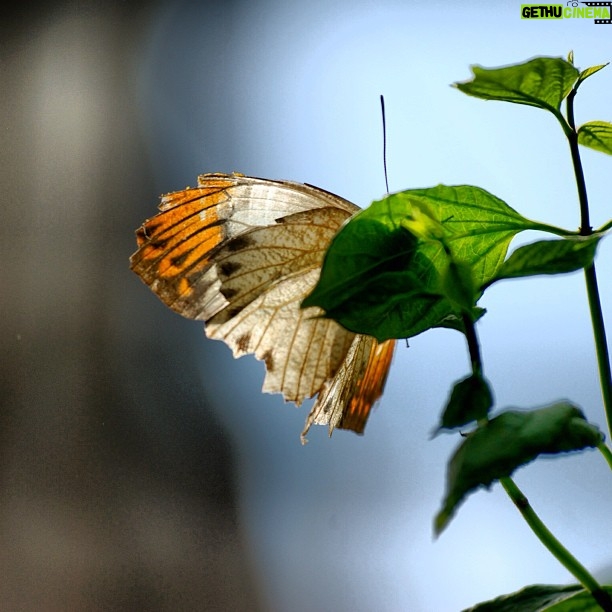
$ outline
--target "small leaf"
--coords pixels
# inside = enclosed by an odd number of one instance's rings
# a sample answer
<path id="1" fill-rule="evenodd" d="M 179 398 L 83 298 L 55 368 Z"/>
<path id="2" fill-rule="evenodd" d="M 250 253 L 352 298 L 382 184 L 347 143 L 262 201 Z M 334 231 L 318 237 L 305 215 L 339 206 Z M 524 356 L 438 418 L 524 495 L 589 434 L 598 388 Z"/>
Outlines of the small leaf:
<path id="1" fill-rule="evenodd" d="M 607 154 L 612 155 L 612 124 L 602 121 L 592 121 L 584 124 L 578 128 L 578 143 L 593 149 Z"/>
<path id="2" fill-rule="evenodd" d="M 542 240 L 517 248 L 508 258 L 501 267 L 495 277 L 487 284 L 503 279 L 523 277 L 546 274 L 558 274 L 572 272 L 590 265 L 594 259 L 596 248 L 602 235 L 593 235 L 589 236 L 573 236 L 558 240 Z"/>
<path id="3" fill-rule="evenodd" d="M 439 534 L 448 524 L 458 506 L 470 492 L 481 486 L 488 487 L 495 481 L 511 474 L 519 467 L 533 461 L 539 454 L 555 454 L 579 450 L 595 446 L 603 440 L 603 435 L 597 428 L 586 421 L 582 412 L 569 402 L 560 402 L 550 406 L 526 412 L 516 411 L 507 411 L 492 419 L 469 435 L 456 450 L 448 465 L 446 493 L 442 508 L 435 519 L 435 533 Z"/>
<path id="4" fill-rule="evenodd" d="M 301 306 L 318 306 L 347 329 L 374 336 L 379 340 L 391 338 L 408 338 L 436 326 L 460 327 L 457 304 L 447 298 L 445 280 L 449 266 L 448 243 L 464 277 L 468 279 L 467 267 L 474 286 L 479 287 L 496 273 L 505 258 L 510 240 L 521 230 L 538 228 L 537 224 L 524 218 L 501 200 L 480 188 L 468 186 L 450 187 L 441 185 L 433 188 L 409 190 L 388 196 L 353 217 L 334 238 L 326 254 L 318 284 Z M 470 312 L 475 321 L 481 311 L 472 308 Z"/>
<path id="5" fill-rule="evenodd" d="M 479 421 L 487 416 L 493 403 L 493 396 L 487 381 L 479 374 L 473 374 L 457 382 L 454 386 L 448 402 L 444 410 L 438 432 L 442 429 L 452 429 L 463 426 L 473 421 Z"/>
<path id="6" fill-rule="evenodd" d="M 580 72 L 578 79 L 575 86 L 576 90 L 586 79 L 607 66 L 609 63 L 608 61 L 607 63 L 590 67 L 585 69 Z"/>
<path id="7" fill-rule="evenodd" d="M 532 612 L 542 612 L 545 610 L 550 610 L 549 606 L 553 605 L 575 595 L 577 593 L 586 593 L 581 585 L 531 585 L 517 592 L 499 597 L 493 600 L 481 603 L 463 611 L 464 612 L 515 612 L 518 610 L 528 610 Z"/>
<path id="8" fill-rule="evenodd" d="M 469 81 L 455 84 L 458 89 L 467 94 L 487 100 L 497 100 L 533 106 L 545 109 L 557 114 L 561 103 L 569 93 L 579 74 L 578 70 L 569 62 L 561 58 L 545 57 L 538 57 L 523 63 L 505 67 L 488 69 L 478 66 L 471 67 L 475 78 Z"/>

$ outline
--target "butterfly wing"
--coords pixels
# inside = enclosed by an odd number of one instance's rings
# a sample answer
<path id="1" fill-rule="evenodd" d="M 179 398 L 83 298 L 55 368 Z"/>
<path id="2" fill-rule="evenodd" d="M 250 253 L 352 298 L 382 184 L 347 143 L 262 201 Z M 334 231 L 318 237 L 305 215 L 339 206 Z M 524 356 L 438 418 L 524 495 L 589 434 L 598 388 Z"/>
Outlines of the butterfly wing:
<path id="1" fill-rule="evenodd" d="M 231 347 L 235 357 L 252 352 L 267 365 L 263 391 L 282 393 L 285 399 L 298 403 L 320 393 L 306 424 L 329 424 L 331 432 L 335 426 L 362 432 L 371 405 L 382 391 L 390 359 L 387 349 L 377 363 L 386 362 L 383 372 L 370 365 L 370 358 L 378 354 L 378 345 L 374 339 L 353 334 L 331 320 L 318 317 L 322 313 L 318 308 L 300 309 L 300 303 L 317 282 L 325 250 L 342 223 L 360 209 L 350 202 L 312 186 L 233 175 L 210 174 L 199 177 L 198 187 L 163 196 L 159 214 L 145 222 L 137 233 L 139 249 L 131 258 L 132 268 L 170 308 L 189 318 L 204 320 L 208 337 L 222 340 Z M 363 383 L 364 375 L 372 371 L 378 381 Z M 363 416 L 347 417 L 358 404 Z M 374 398 L 371 388 L 378 388 Z"/>
<path id="2" fill-rule="evenodd" d="M 308 417 L 302 435 L 302 443 L 312 424 L 328 425 L 330 437 L 334 428 L 348 429 L 362 434 L 373 405 L 382 394 L 394 352 L 395 340 L 379 343 L 372 337 L 356 334 L 341 366 L 336 375 L 324 384 Z"/>

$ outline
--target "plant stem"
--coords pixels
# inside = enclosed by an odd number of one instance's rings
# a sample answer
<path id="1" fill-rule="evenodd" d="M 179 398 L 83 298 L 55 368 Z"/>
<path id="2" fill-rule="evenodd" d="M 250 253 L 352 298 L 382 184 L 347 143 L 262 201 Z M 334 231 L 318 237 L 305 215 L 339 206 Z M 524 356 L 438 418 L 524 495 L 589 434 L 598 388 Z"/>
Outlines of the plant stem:
<path id="1" fill-rule="evenodd" d="M 470 358 L 473 374 L 482 374 L 482 361 L 480 351 L 479 343 L 474 323 L 470 315 L 464 312 L 462 315 L 463 322 Z"/>
<path id="2" fill-rule="evenodd" d="M 568 139 L 575 175 L 578 193 L 581 217 L 580 233 L 583 235 L 589 235 L 593 232 L 590 224 L 588 199 L 583 169 L 580 156 L 578 141 L 578 135 L 575 126 L 573 103 L 577 90 L 573 89 L 567 97 L 567 122 L 571 129 L 565 132 Z"/>
<path id="3" fill-rule="evenodd" d="M 596 350 L 601 389 L 609 432 L 612 436 L 612 376 L 605 327 L 601 305 L 595 268 L 594 263 L 584 269 L 588 299 Z M 590 223 L 587 190 L 581 161 L 574 115 L 574 100 L 577 90 L 574 88 L 567 97 L 567 124 L 562 124 L 569 143 L 576 181 L 581 215 L 580 234 L 587 236 L 593 233 Z"/>
<path id="4" fill-rule="evenodd" d="M 598 450 L 601 452 L 609 466 L 611 470 L 612 468 L 612 451 L 602 440 L 597 446 Z"/>
<path id="5" fill-rule="evenodd" d="M 510 477 L 505 477 L 500 479 L 502 485 L 531 529 L 538 538 L 551 553 L 591 594 L 602 609 L 607 612 L 612 612 L 612 597 L 605 591 L 588 571 L 557 539 L 544 524 L 532 508 L 528 500 Z"/>
<path id="6" fill-rule="evenodd" d="M 610 360 L 603 316 L 599 294 L 596 271 L 593 263 L 584 270 L 589 305 L 596 349 L 601 389 L 609 432 L 612 436 L 612 375 L 610 365 Z"/>

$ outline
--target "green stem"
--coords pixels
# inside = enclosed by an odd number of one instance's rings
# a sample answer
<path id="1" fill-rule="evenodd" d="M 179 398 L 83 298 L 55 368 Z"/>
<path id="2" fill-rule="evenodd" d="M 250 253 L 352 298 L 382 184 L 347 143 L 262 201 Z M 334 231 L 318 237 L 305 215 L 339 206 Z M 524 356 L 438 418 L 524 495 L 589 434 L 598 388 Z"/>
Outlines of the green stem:
<path id="1" fill-rule="evenodd" d="M 589 306 L 596 350 L 601 389 L 609 432 L 612 436 L 612 377 L 608 347 L 595 267 L 594 263 L 584 269 Z M 577 90 L 573 89 L 567 97 L 567 123 L 561 122 L 569 143 L 577 187 L 581 217 L 580 234 L 587 236 L 593 233 L 590 223 L 588 199 L 583 169 L 581 161 L 574 115 L 574 100 Z"/>
<path id="2" fill-rule="evenodd" d="M 612 375 L 605 327 L 599 294 L 596 271 L 593 263 L 584 270 L 590 312 L 597 357 L 601 389 L 608 427 L 608 430 L 612 436 Z"/>
<path id="3" fill-rule="evenodd" d="M 598 450 L 601 452 L 609 466 L 611 470 L 612 468 L 612 451 L 602 440 L 597 446 Z"/>
<path id="4" fill-rule="evenodd" d="M 531 529 L 541 542 L 551 553 L 591 594 L 602 609 L 607 612 L 612 612 L 612 597 L 605 591 L 588 571 L 557 539 L 544 524 L 532 508 L 528 500 L 510 477 L 505 477 L 500 479 L 502 485 Z"/>
<path id="5" fill-rule="evenodd" d="M 482 374 L 482 362 L 479 343 L 474 323 L 470 315 L 464 312 L 462 315 L 463 323 L 470 357 L 473 374 Z"/>
<path id="6" fill-rule="evenodd" d="M 596 230 L 597 232 L 604 233 L 608 231 L 608 230 L 612 228 L 612 220 L 611 220 L 607 222 L 602 226 Z"/>
<path id="7" fill-rule="evenodd" d="M 561 543 L 546 526 L 535 512 L 527 499 L 512 479 L 508 476 L 500 479 L 501 484 L 533 532 L 549 551 L 583 586 L 592 596 L 600 607 L 606 612 L 612 612 L 612 597 L 604 590 L 590 573 Z M 463 323 L 472 366 L 473 374 L 482 374 L 482 363 L 479 343 L 474 323 L 468 312 L 463 312 Z M 602 442 L 598 447 L 612 468 L 612 451 Z"/>
<path id="8" fill-rule="evenodd" d="M 580 156 L 578 141 L 578 135 L 575 127 L 574 110 L 573 103 L 577 90 L 573 89 L 567 97 L 567 120 L 570 130 L 564 130 L 568 139 L 575 175 L 579 201 L 581 217 L 580 233 L 583 235 L 590 235 L 592 231 L 590 224 L 588 199 L 583 169 Z"/>

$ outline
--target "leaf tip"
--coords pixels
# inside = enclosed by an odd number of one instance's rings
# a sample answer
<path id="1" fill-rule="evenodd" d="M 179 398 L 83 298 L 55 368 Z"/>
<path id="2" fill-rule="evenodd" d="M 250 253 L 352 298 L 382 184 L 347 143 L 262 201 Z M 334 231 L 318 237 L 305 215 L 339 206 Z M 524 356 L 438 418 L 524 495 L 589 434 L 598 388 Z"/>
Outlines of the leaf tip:
<path id="1" fill-rule="evenodd" d="M 432 440 L 442 433 L 444 429 L 442 425 L 439 426 L 432 429 L 429 435 L 429 440 L 431 441 Z"/>
<path id="2" fill-rule="evenodd" d="M 434 539 L 437 539 L 446 528 L 451 518 L 449 513 L 445 510 L 442 510 L 435 516 L 433 528 L 433 533 Z"/>

